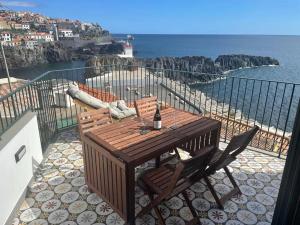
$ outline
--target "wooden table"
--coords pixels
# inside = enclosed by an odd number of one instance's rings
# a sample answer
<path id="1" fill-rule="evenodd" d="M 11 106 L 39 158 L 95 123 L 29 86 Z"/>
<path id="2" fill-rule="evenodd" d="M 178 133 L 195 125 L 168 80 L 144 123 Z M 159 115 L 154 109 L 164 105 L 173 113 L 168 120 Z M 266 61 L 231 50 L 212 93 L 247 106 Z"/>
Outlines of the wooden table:
<path id="1" fill-rule="evenodd" d="M 136 167 L 177 147 L 184 147 L 190 151 L 208 146 L 218 146 L 220 135 L 221 124 L 219 121 L 203 117 L 172 108 L 169 108 L 161 111 L 163 129 L 158 131 L 152 129 L 152 118 L 142 118 L 149 132 L 141 135 L 141 130 L 146 128 L 142 124 L 140 118 L 134 118 L 126 119 L 118 123 L 107 125 L 91 132 L 86 133 L 83 137 L 83 154 L 85 170 L 85 180 L 90 190 L 96 193 L 107 202 L 111 205 L 128 224 L 134 224 L 135 218 L 135 167 Z M 176 129 L 169 128 L 174 125 L 176 120 Z"/>

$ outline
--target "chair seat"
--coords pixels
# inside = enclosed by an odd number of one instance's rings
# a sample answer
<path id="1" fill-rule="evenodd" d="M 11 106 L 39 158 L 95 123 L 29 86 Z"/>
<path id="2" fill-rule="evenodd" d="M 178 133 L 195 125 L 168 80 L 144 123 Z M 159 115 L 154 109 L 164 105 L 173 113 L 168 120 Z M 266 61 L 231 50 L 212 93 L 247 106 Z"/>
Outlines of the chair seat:
<path id="1" fill-rule="evenodd" d="M 141 184 L 142 187 L 146 186 L 146 187 L 150 192 L 155 194 L 159 194 L 166 190 L 166 189 L 170 183 L 171 179 L 173 175 L 174 171 L 166 166 L 161 166 L 161 167 L 148 170 L 143 173 L 139 178 L 138 182 L 143 184 Z"/>
<path id="2" fill-rule="evenodd" d="M 217 163 L 217 165 L 215 169 L 216 170 L 222 169 L 223 167 L 227 166 L 232 162 L 237 159 L 235 158 L 237 157 L 234 157 L 230 155 L 226 156 L 226 158 L 222 161 L 223 162 L 218 164 L 218 161 L 221 157 L 224 152 L 223 150 L 217 149 L 209 163 L 208 166 L 211 166 Z"/>
<path id="3" fill-rule="evenodd" d="M 219 149 L 217 149 L 212 158 L 210 161 L 209 165 L 210 165 L 218 161 L 223 153 L 223 151 Z"/>

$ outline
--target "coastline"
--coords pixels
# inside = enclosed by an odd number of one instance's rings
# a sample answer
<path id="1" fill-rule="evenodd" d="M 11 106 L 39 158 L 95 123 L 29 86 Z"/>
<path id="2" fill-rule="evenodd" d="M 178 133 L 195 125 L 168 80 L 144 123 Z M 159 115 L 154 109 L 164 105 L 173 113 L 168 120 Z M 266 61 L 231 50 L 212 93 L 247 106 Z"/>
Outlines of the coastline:
<path id="1" fill-rule="evenodd" d="M 230 73 L 235 71 L 239 71 L 245 69 L 262 68 L 260 67 L 278 67 L 281 65 L 262 65 L 260 66 L 245 67 L 242 67 L 235 69 L 224 71 L 223 74 L 226 75 Z"/>

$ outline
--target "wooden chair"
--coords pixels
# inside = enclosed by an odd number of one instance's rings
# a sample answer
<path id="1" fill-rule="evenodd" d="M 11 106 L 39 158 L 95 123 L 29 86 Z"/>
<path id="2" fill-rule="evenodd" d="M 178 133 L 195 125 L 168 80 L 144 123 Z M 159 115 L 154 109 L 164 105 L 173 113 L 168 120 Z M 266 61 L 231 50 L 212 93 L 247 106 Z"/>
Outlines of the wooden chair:
<path id="1" fill-rule="evenodd" d="M 81 108 L 81 111 L 86 112 L 93 110 L 95 110 L 97 109 L 77 99 L 73 98 L 73 102 L 74 102 L 76 106 Z"/>
<path id="2" fill-rule="evenodd" d="M 234 136 L 229 143 L 224 151 L 217 149 L 211 160 L 208 165 L 208 169 L 206 171 L 206 175 L 204 179 L 215 200 L 219 207 L 219 208 L 223 209 L 224 208 L 223 204 L 233 196 L 237 194 L 242 194 L 238 186 L 230 172 L 227 166 L 232 162 L 236 160 L 237 155 L 244 151 L 247 146 L 251 141 L 259 129 L 258 125 L 253 127 L 253 128 L 241 134 Z M 210 182 L 208 176 L 213 174 L 219 169 L 224 169 L 226 174 L 233 186 L 233 190 L 226 194 L 220 198 L 218 197 L 216 192 Z"/>
<path id="3" fill-rule="evenodd" d="M 90 131 L 106 124 L 112 123 L 112 120 L 109 109 L 100 108 L 102 109 L 92 110 L 91 110 L 87 112 L 83 112 L 81 113 L 77 116 L 79 129 L 80 134 L 80 138 L 86 132 Z"/>
<path id="4" fill-rule="evenodd" d="M 134 105 L 138 116 L 141 117 L 154 116 L 157 106 L 157 97 L 155 96 L 151 97 L 143 98 L 142 99 L 136 100 L 134 101 Z"/>
<path id="5" fill-rule="evenodd" d="M 137 217 L 140 217 L 154 209 L 158 217 L 159 224 L 165 224 L 162 216 L 158 208 L 158 206 L 161 202 L 169 199 L 181 193 L 186 201 L 188 206 L 191 211 L 193 218 L 189 224 L 201 224 L 197 217 L 197 214 L 190 201 L 187 194 L 186 189 L 205 176 L 205 170 L 214 152 L 214 149 L 211 149 L 193 157 L 187 160 L 183 160 L 179 162 L 174 170 L 165 165 L 155 169 L 151 169 L 142 174 L 138 180 L 138 184 L 142 187 L 149 196 L 151 201 L 149 204 L 138 213 Z"/>

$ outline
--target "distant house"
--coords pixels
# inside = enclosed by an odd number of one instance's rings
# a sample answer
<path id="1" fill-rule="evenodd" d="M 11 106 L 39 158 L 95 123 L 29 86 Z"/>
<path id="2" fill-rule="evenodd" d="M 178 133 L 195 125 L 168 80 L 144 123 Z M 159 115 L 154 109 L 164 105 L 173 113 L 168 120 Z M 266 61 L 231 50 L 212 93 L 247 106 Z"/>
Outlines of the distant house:
<path id="1" fill-rule="evenodd" d="M 21 11 L 16 12 L 17 16 L 20 17 L 24 17 L 26 13 L 27 12 Z"/>
<path id="2" fill-rule="evenodd" d="M 25 47 L 28 49 L 32 49 L 39 44 L 38 43 L 36 40 L 27 40 L 29 39 L 23 41 L 25 42 Z"/>
<path id="3" fill-rule="evenodd" d="M 9 24 L 8 25 L 7 21 L 0 19 L 0 30 L 10 30 L 11 28 Z"/>
<path id="4" fill-rule="evenodd" d="M 53 35 L 48 33 L 42 32 L 31 32 L 25 35 L 26 40 L 27 39 L 30 40 L 35 40 L 39 42 L 50 42 L 54 41 L 54 39 Z"/>
<path id="5" fill-rule="evenodd" d="M 73 31 L 69 29 L 59 29 L 59 37 L 73 37 Z"/>
<path id="6" fill-rule="evenodd" d="M 51 24 L 39 24 L 37 27 L 38 31 L 41 32 L 49 32 L 53 30 L 54 30 L 53 25 Z"/>
<path id="7" fill-rule="evenodd" d="M 1 41 L 6 42 L 10 42 L 12 39 L 11 34 L 7 32 L 2 32 L 1 35 Z"/>
<path id="8" fill-rule="evenodd" d="M 17 38 L 15 38 L 11 41 L 5 42 L 4 45 L 7 46 L 14 47 L 21 46 L 22 42 L 21 39 Z"/>
<path id="9" fill-rule="evenodd" d="M 62 22 L 58 22 L 57 25 L 58 29 L 61 30 L 74 30 L 76 27 L 74 23 L 69 21 L 64 21 Z"/>
<path id="10" fill-rule="evenodd" d="M 20 30 L 22 30 L 22 24 L 18 23 L 15 23 L 13 27 L 13 29 Z"/>
<path id="11" fill-rule="evenodd" d="M 46 33 L 43 35 L 43 39 L 46 41 L 44 42 L 53 42 L 54 40 L 54 36 L 51 34 Z"/>
<path id="12" fill-rule="evenodd" d="M 29 30 L 30 29 L 30 25 L 25 23 L 26 24 L 22 24 L 22 30 Z"/>
<path id="13" fill-rule="evenodd" d="M 38 23 L 45 23 L 47 19 L 47 18 L 41 15 L 37 14 L 36 13 L 33 17 L 33 20 Z"/>

